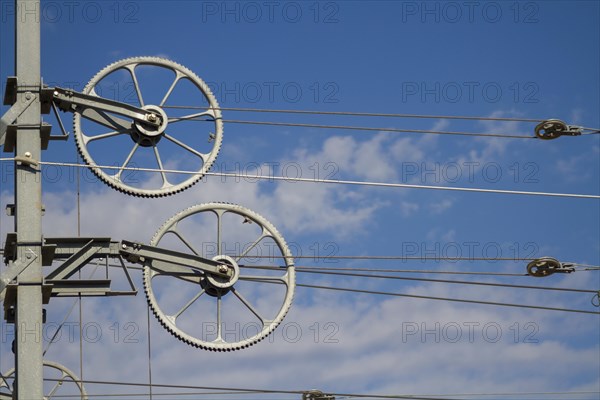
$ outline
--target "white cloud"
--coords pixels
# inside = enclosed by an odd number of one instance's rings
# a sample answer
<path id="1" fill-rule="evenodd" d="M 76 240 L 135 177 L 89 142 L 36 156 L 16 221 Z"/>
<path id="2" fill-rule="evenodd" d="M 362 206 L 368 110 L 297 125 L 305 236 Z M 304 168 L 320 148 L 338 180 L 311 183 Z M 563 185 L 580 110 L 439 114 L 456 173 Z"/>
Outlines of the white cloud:
<path id="1" fill-rule="evenodd" d="M 411 202 L 405 201 L 400 201 L 398 205 L 402 215 L 405 217 L 409 217 L 409 216 L 413 215 L 420 210 L 420 207 L 418 203 Z"/>
<path id="2" fill-rule="evenodd" d="M 437 215 L 441 214 L 449 209 L 454 205 L 454 201 L 451 199 L 447 198 L 435 203 L 431 203 L 429 204 L 429 208 L 432 214 Z"/>
<path id="3" fill-rule="evenodd" d="M 297 288 L 296 299 L 282 326 L 266 340 L 246 350 L 223 354 L 194 349 L 174 338 L 151 317 L 153 382 L 158 383 L 300 390 L 319 388 L 364 393 L 370 392 L 415 394 L 462 393 L 473 387 L 479 392 L 600 390 L 598 357 L 596 317 L 418 299 L 380 297 Z M 373 200 L 369 191 L 346 186 L 267 182 L 257 183 L 213 177 L 182 193 L 165 199 L 146 200 L 122 195 L 98 184 L 93 191 L 82 193 L 82 234 L 148 242 L 156 229 L 172 214 L 196 203 L 218 200 L 238 203 L 258 212 L 274 223 L 289 242 L 297 235 L 321 234 L 335 238 L 367 236 L 377 228 L 369 221 L 389 203 Z M 147 382 L 146 302 L 141 292 L 137 297 L 84 300 L 84 321 L 102 327 L 103 340 L 84 343 L 85 379 Z M 420 161 L 426 149 L 434 148 L 436 141 L 378 134 L 364 141 L 348 137 L 330 137 L 315 154 L 300 148 L 289 161 L 304 164 L 335 162 L 343 173 L 366 179 L 385 180 L 397 178 L 397 164 L 405 160 Z M 318 279 L 303 274 L 297 281 L 335 286 L 387 290 L 407 294 L 517 303 L 565 306 L 587 306 L 589 299 L 563 297 L 542 291 L 513 291 L 461 285 L 421 284 L 400 284 L 396 281 L 334 278 Z M 45 193 L 44 229 L 47 236 L 74 235 L 76 223 L 74 193 Z M 426 210 L 435 215 L 453 208 L 453 199 L 443 198 L 422 204 L 406 196 L 395 202 L 404 217 Z M 77 371 L 79 349 L 63 335 L 47 355 Z M 468 160 L 486 160 L 506 153 L 506 144 L 485 138 L 485 145 Z M 72 301 L 52 299 L 49 322 L 60 321 Z M 434 228 L 427 235 L 428 240 L 456 241 L 457 229 Z M 2 341 L 0 367 L 4 369 L 13 363 L 9 340 Z M 124 392 L 125 388 L 112 388 L 90 385 L 89 392 Z M 585 287 L 589 277 L 575 274 L 568 284 Z M 185 291 L 175 290 L 170 297 L 184 300 Z M 268 293 L 261 300 L 269 303 L 276 298 Z M 133 277 L 141 290 L 140 273 Z M 5 217 L 2 231 L 10 229 Z M 2 194 L 2 203 L 9 201 L 7 193 Z M 502 335 L 495 341 L 498 326 Z M 124 341 L 129 333 L 134 341 Z"/>
<path id="4" fill-rule="evenodd" d="M 577 155 L 567 158 L 561 158 L 556 161 L 556 170 L 565 181 L 569 183 L 588 181 L 594 175 L 586 168 L 588 163 L 594 158 L 588 153 L 583 154 Z"/>

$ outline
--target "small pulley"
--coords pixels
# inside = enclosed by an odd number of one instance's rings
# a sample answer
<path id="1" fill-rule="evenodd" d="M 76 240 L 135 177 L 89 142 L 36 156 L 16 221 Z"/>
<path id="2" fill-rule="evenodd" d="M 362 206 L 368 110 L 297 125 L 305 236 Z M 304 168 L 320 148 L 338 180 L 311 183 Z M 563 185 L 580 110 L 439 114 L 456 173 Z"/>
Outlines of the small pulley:
<path id="1" fill-rule="evenodd" d="M 562 263 L 555 258 L 547 257 L 542 257 L 532 261 L 527 265 L 527 269 L 528 275 L 536 277 L 546 277 L 551 275 L 555 273 L 570 273 L 575 270 L 572 264 Z"/>
<path id="2" fill-rule="evenodd" d="M 537 137 L 544 140 L 548 140 L 555 139 L 561 136 L 567 135 L 568 136 L 578 136 L 582 134 L 583 128 L 579 127 L 580 126 L 568 125 L 563 121 L 556 119 L 549 119 L 538 124 L 535 128 L 535 133 Z"/>

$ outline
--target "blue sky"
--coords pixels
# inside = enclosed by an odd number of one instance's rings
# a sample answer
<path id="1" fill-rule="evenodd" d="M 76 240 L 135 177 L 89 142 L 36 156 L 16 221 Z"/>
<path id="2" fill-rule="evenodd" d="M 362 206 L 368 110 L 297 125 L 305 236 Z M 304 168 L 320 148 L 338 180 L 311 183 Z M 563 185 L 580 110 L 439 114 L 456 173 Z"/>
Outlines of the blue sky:
<path id="1" fill-rule="evenodd" d="M 600 128 L 600 5 L 593 1 L 414 2 L 410 1 L 265 2 L 157 1 L 42 2 L 42 74 L 46 83 L 80 90 L 101 68 L 122 58 L 144 55 L 166 57 L 184 65 L 208 83 L 222 107 L 232 107 L 526 118 L 557 118 L 576 125 Z M 151 320 L 154 382 L 162 383 L 300 390 L 315 388 L 331 392 L 421 394 L 535 392 L 597 392 L 567 398 L 588 399 L 600 392 L 600 322 L 597 316 L 329 292 L 299 287 L 286 323 L 264 342 L 234 353 L 216 354 L 187 347 Z M 120 194 L 86 173 L 82 182 L 82 234 L 148 242 L 167 217 L 194 204 L 213 201 L 235 202 L 262 214 L 275 225 L 298 255 L 419 255 L 493 257 L 554 257 L 560 260 L 595 265 L 600 264 L 600 204 L 598 200 L 280 182 L 258 182 L 210 177 L 180 194 L 161 199 L 143 199 Z M 242 172 L 339 179 L 598 195 L 600 191 L 600 136 L 564 137 L 551 141 L 467 137 L 225 124 L 223 146 L 215 164 L 215 171 Z M 84 342 L 84 376 L 89 379 L 144 382 L 147 378 L 146 303 L 142 292 L 137 297 L 84 300 L 84 318 L 102 327 L 103 340 Z M 339 278 L 303 274 L 297 282 L 426 295 L 597 310 L 590 303 L 591 295 L 398 281 Z M 224 118 L 341 125 L 532 134 L 534 124 L 491 122 L 246 114 L 223 111 Z M 74 172 L 66 169 L 46 171 L 44 184 L 45 236 L 75 235 L 76 229 Z M 326 263 L 316 257 L 296 264 L 319 266 L 526 272 L 523 262 L 380 262 L 352 260 Z M 599 272 L 585 271 L 542 279 L 477 277 L 473 280 L 600 290 Z M 14 74 L 12 1 L 0 1 L 0 81 Z M 64 336 L 51 349 L 47 356 L 79 372 L 78 347 Z M 74 163 L 77 149 L 72 137 L 66 142 L 52 142 L 43 159 Z M 0 189 L 2 205 L 12 201 L 13 190 L 9 164 L 3 162 Z M 60 322 L 72 303 L 62 299 L 49 303 L 49 321 Z M 0 343 L 0 370 L 12 367 L 9 338 Z M 496 342 L 485 336 L 483 326 L 499 327 L 504 335 Z M 458 325 L 464 335 L 455 343 L 443 336 Z M 286 339 L 286 328 L 301 328 L 303 335 L 298 341 Z M 129 321 L 135 325 L 135 343 L 123 340 Z M 8 217 L 2 216 L 2 237 L 13 228 Z M 467 339 L 469 323 L 477 323 L 473 342 Z M 437 330 L 442 340 L 424 333 L 424 329 Z M 91 385 L 89 392 L 99 393 L 110 389 Z M 59 133 L 54 117 L 45 118 Z M 71 132 L 70 114 L 62 117 Z M 141 290 L 141 275 L 134 276 Z"/>

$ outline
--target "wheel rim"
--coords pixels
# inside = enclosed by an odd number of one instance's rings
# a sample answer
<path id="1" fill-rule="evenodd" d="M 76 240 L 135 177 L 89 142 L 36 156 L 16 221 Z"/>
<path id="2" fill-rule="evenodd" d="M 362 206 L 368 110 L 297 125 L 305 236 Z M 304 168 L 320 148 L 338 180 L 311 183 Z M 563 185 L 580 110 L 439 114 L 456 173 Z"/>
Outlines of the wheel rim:
<path id="1" fill-rule="evenodd" d="M 235 270 L 232 278 L 224 279 L 204 274 L 177 276 L 162 273 L 148 263 L 144 266 L 144 286 L 149 304 L 156 317 L 167 330 L 182 341 L 194 346 L 215 351 L 228 351 L 240 349 L 253 345 L 271 334 L 284 318 L 292 302 L 295 286 L 295 273 L 292 255 L 284 239 L 272 224 L 257 213 L 237 205 L 222 203 L 211 203 L 194 206 L 173 216 L 156 233 L 150 244 L 161 247 L 168 237 L 167 249 L 178 244 L 192 253 L 221 262 L 223 267 Z M 225 255 L 241 248 L 232 244 L 231 237 L 242 235 L 237 231 L 233 233 L 228 229 L 238 223 L 253 223 L 252 234 L 261 231 L 237 254 Z M 272 249 L 271 260 L 284 266 L 269 267 L 268 272 L 255 273 L 256 264 L 266 264 L 263 258 L 254 258 L 260 246 Z M 207 225 L 214 228 L 213 237 L 217 238 L 211 249 L 206 249 L 206 242 L 189 237 L 189 232 L 204 231 Z M 202 222 L 183 226 L 191 218 L 202 218 Z M 239 313 L 241 320 L 235 320 Z M 181 294 L 180 299 L 173 299 Z M 162 286 L 156 283 L 162 281 Z"/>
<path id="2" fill-rule="evenodd" d="M 79 152 L 94 174 L 104 182 L 122 192 L 141 197 L 158 197 L 170 195 L 184 190 L 199 181 L 211 167 L 217 156 L 222 142 L 223 130 L 222 119 L 218 103 L 206 83 L 187 68 L 172 61 L 154 57 L 136 57 L 118 61 L 106 67 L 93 77 L 82 92 L 86 94 L 111 96 L 111 81 L 117 84 L 114 94 L 125 87 L 130 95 L 118 100 L 129 102 L 150 111 L 163 122 L 158 128 L 152 129 L 142 123 L 129 121 L 115 115 L 104 113 L 105 123 L 101 124 L 88 118 L 93 109 L 78 109 L 74 114 L 74 134 Z M 201 108 L 191 113 L 186 110 L 181 116 L 169 103 L 188 98 L 185 106 Z M 154 86 L 151 79 L 140 80 L 139 76 L 145 77 L 159 74 L 166 85 L 160 87 Z M 129 77 L 131 82 L 119 83 Z M 175 172 L 184 169 L 185 174 Z"/>
<path id="3" fill-rule="evenodd" d="M 49 361 L 43 361 L 45 379 L 53 379 L 50 383 L 50 387 L 45 390 L 44 400 L 48 400 L 55 397 L 60 397 L 72 394 L 66 392 L 70 387 L 84 400 L 88 400 L 88 395 L 79 378 L 70 370 L 61 364 Z M 6 394 L 12 394 L 14 391 L 15 377 L 15 369 L 12 368 L 0 376 L 0 393 L 5 388 L 9 392 Z M 58 378 L 56 374 L 57 371 L 60 375 Z M 67 386 L 65 383 L 71 383 Z"/>

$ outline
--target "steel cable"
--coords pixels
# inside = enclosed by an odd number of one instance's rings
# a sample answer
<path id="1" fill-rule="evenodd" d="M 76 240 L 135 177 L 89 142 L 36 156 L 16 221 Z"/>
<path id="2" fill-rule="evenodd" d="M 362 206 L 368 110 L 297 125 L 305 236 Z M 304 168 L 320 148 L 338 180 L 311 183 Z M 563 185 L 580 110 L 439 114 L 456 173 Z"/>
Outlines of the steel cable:
<path id="1" fill-rule="evenodd" d="M 342 184 L 375 187 L 402 188 L 454 191 L 505 194 L 524 195 L 536 196 L 572 198 L 600 199 L 600 195 L 566 193 L 505 190 L 477 188 L 437 186 L 396 183 L 344 180 L 321 179 L 290 177 L 254 174 L 243 174 L 216 172 L 208 172 L 204 175 L 210 176 L 231 177 L 258 180 L 285 181 L 331 184 Z M 40 161 L 40 165 L 60 166 L 82 168 L 111 169 L 146 172 L 154 172 L 197 175 L 198 171 L 186 171 L 170 169 L 163 169 L 132 167 L 121 167 L 97 165 L 91 166 L 85 166 L 72 163 L 68 163 Z"/>

